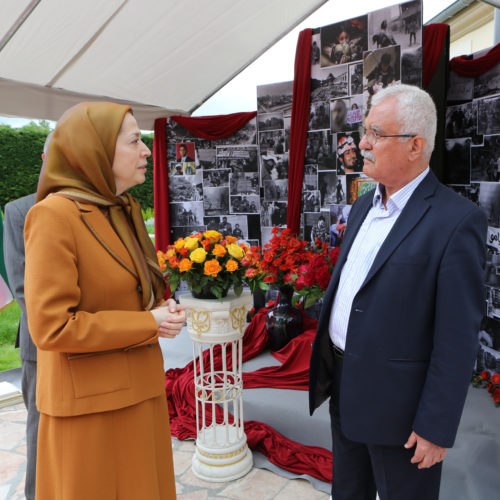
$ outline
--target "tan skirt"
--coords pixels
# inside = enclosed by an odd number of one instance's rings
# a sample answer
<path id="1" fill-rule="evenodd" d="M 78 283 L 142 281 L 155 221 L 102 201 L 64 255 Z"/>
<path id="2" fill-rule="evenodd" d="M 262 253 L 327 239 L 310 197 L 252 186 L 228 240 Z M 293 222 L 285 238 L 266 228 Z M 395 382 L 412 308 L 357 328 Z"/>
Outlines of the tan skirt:
<path id="1" fill-rule="evenodd" d="M 52 417 L 41 413 L 39 426 L 36 483 L 36 500 L 176 500 L 170 429 L 166 399 L 163 395 L 132 406 L 114 411 L 70 417 Z"/>

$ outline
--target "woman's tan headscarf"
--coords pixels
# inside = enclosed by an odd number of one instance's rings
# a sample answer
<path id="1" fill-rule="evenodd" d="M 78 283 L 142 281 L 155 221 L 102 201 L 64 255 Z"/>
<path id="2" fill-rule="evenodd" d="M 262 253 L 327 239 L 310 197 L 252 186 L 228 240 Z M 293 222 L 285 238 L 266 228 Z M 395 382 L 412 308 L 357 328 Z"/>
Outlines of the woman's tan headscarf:
<path id="1" fill-rule="evenodd" d="M 89 203 L 103 207 L 108 207 L 111 223 L 133 259 L 142 290 L 143 307 L 148 310 L 161 301 L 165 291 L 165 284 L 157 260 L 156 253 L 143 221 L 140 204 L 128 193 L 116 197 L 116 187 L 112 167 L 117 137 L 126 113 L 132 112 L 130 107 L 107 102 L 81 103 L 64 113 L 57 125 L 50 143 L 46 161 L 41 172 L 37 192 L 37 202 L 52 193 L 58 193 L 74 200 Z"/>

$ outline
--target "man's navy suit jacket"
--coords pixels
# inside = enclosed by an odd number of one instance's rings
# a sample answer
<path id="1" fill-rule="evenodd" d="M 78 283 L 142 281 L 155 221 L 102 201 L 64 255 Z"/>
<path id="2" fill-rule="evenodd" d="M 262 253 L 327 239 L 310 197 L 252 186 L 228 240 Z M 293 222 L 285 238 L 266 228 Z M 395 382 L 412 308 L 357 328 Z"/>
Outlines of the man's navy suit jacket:
<path id="1" fill-rule="evenodd" d="M 405 443 L 412 430 L 429 441 L 444 447 L 453 445 L 464 403 L 478 346 L 477 335 L 484 311 L 485 244 L 488 220 L 481 208 L 439 183 L 430 171 L 415 190 L 380 249 L 364 282 L 354 298 L 348 325 L 339 401 L 341 427 L 345 435 L 353 441 L 384 445 L 399 445 Z M 309 395 L 311 413 L 330 396 L 334 360 L 331 349 L 328 328 L 331 310 L 341 271 L 357 233 L 372 205 L 373 191 L 359 198 L 351 209 L 339 257 L 326 293 L 311 357 Z"/>

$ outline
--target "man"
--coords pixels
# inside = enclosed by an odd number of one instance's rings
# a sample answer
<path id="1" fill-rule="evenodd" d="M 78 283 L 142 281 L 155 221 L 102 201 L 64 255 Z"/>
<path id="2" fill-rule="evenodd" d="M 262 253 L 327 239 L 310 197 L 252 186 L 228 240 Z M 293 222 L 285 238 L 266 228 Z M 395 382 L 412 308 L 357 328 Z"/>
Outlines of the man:
<path id="1" fill-rule="evenodd" d="M 27 462 L 25 484 L 25 495 L 28 500 L 35 500 L 36 459 L 39 413 L 36 406 L 36 384 L 37 362 L 37 351 L 29 333 L 26 311 L 24 287 L 25 254 L 23 233 L 26 214 L 36 201 L 36 192 L 8 203 L 5 207 L 4 230 L 4 250 L 8 279 L 15 298 L 21 309 L 21 315 L 18 333 L 18 339 L 20 350 L 22 377 L 22 393 L 27 412 L 26 438 L 27 450 Z M 46 139 L 41 157 L 44 162 L 47 153 L 52 133 L 50 133 Z"/>
<path id="2" fill-rule="evenodd" d="M 223 236 L 224 237 L 228 236 L 226 235 L 231 235 L 232 231 L 232 227 L 230 221 L 229 223 L 226 216 L 223 216 L 221 224 L 220 222 L 219 230 Z"/>
<path id="3" fill-rule="evenodd" d="M 415 87 L 399 84 L 376 94 L 365 122 L 366 132 L 360 143 L 364 162 L 363 172 L 378 182 L 377 189 L 360 197 L 351 209 L 341 251 L 325 296 L 312 355 L 310 370 L 310 413 L 330 396 L 334 465 L 332 495 L 335 500 L 354 499 L 375 499 L 377 490 L 381 500 L 434 500 L 438 498 L 442 461 L 448 448 L 453 445 L 462 411 L 478 346 L 477 334 L 484 311 L 483 290 L 487 220 L 480 208 L 440 184 L 428 167 L 436 129 L 436 111 L 430 95 Z"/>
<path id="4" fill-rule="evenodd" d="M 194 159 L 187 155 L 187 145 L 185 144 L 180 144 L 178 148 L 179 155 L 176 160 L 178 162 L 186 163 L 184 162 L 194 162 Z"/>
<path id="5" fill-rule="evenodd" d="M 334 102 L 332 110 L 332 121 L 331 128 L 332 132 L 341 132 L 345 126 L 347 113 L 347 108 L 346 104 L 343 99 L 339 99 Z"/>
<path id="6" fill-rule="evenodd" d="M 337 153 L 339 161 L 339 174 L 361 172 L 361 166 L 358 161 L 358 150 L 354 138 L 346 135 L 340 138 L 338 144 Z"/>
<path id="7" fill-rule="evenodd" d="M 379 64 L 366 76 L 370 86 L 382 86 L 382 88 L 386 88 L 389 85 L 395 83 L 395 73 L 393 68 L 391 64 L 391 56 L 389 53 L 385 52 L 382 56 Z"/>
<path id="8" fill-rule="evenodd" d="M 316 239 L 319 239 L 320 244 L 325 243 L 329 243 L 330 237 L 328 229 L 323 215 L 320 215 L 315 226 L 312 227 L 310 240 L 313 247 L 316 247 Z"/>
<path id="9" fill-rule="evenodd" d="M 240 223 L 236 223 L 232 235 L 237 238 L 242 239 L 244 236 L 239 224 Z"/>

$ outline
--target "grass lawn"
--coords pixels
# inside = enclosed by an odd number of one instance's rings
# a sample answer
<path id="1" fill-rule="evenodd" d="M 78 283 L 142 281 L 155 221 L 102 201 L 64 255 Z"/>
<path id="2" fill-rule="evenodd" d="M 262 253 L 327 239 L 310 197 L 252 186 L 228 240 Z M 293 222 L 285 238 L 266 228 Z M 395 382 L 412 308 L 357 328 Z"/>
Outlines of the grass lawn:
<path id="1" fill-rule="evenodd" d="M 17 303 L 14 302 L 0 312 L 0 371 L 16 368 L 21 366 L 21 361 L 19 355 L 19 349 L 14 347 L 20 315 L 20 309 Z"/>

